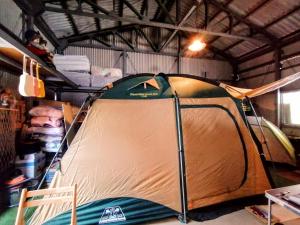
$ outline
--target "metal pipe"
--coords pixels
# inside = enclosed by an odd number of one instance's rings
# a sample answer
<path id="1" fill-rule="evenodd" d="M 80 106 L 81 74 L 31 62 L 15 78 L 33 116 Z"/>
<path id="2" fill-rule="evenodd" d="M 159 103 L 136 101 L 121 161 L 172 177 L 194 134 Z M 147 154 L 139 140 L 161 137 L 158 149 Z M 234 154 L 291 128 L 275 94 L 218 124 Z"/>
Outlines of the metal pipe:
<path id="1" fill-rule="evenodd" d="M 281 75 L 281 50 L 280 48 L 276 48 L 275 50 L 274 57 L 275 65 L 274 63 L 275 69 L 274 67 L 275 73 L 275 78 L 276 80 L 280 80 L 282 76 Z M 276 104 L 276 123 L 279 128 L 281 125 L 281 120 L 280 116 L 281 112 L 280 111 L 281 107 L 280 96 L 280 89 L 277 89 Z"/>
<path id="2" fill-rule="evenodd" d="M 179 218 L 181 222 L 186 223 L 187 223 L 187 214 L 188 210 L 187 203 L 187 196 L 186 183 L 185 164 L 184 152 L 183 139 L 181 121 L 180 104 L 179 99 L 176 92 L 175 93 L 175 97 L 174 95 L 175 101 L 176 123 L 177 127 L 177 129 L 178 147 L 179 153 L 179 159 L 180 179 L 181 197 L 182 213 Z"/>

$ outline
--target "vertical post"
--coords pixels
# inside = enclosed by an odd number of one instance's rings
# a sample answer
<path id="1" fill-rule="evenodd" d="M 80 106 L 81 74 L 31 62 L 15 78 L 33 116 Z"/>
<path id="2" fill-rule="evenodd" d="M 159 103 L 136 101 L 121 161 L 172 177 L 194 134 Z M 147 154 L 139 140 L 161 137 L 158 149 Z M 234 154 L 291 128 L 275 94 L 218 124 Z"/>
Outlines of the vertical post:
<path id="1" fill-rule="evenodd" d="M 181 72 L 181 58 L 180 53 L 181 55 L 181 48 L 180 50 L 181 46 L 180 48 L 181 44 L 181 38 L 179 34 L 178 36 L 178 46 L 177 61 L 177 73 L 180 74 Z"/>
<path id="2" fill-rule="evenodd" d="M 181 50 L 181 39 L 180 32 L 178 32 L 177 35 L 178 39 L 177 48 L 177 73 L 180 74 L 181 72 L 181 56 L 180 58 Z M 180 0 L 176 0 L 176 23 L 178 24 L 180 20 Z"/>
<path id="3" fill-rule="evenodd" d="M 26 30 L 33 29 L 34 25 L 33 26 L 34 22 L 33 24 L 34 19 L 33 16 L 27 15 L 25 16 L 26 20 L 25 18 L 26 24 Z"/>
<path id="4" fill-rule="evenodd" d="M 127 53 L 128 52 L 124 51 L 122 53 L 122 65 L 123 73 L 123 77 L 126 76 L 127 72 Z"/>
<path id="5" fill-rule="evenodd" d="M 238 64 L 233 63 L 231 64 L 233 71 L 233 78 L 232 76 L 233 80 L 233 85 L 236 85 L 239 78 L 238 72 L 239 74 L 238 69 Z"/>
<path id="6" fill-rule="evenodd" d="M 277 80 L 281 79 L 281 49 L 278 47 L 276 47 L 274 54 L 274 58 L 275 64 L 274 62 L 275 68 L 274 67 L 275 74 L 275 80 Z M 277 89 L 276 102 L 276 125 L 279 127 L 281 127 L 281 104 L 280 100 L 281 98 L 280 93 L 280 89 Z"/>
<path id="7" fill-rule="evenodd" d="M 61 92 L 57 90 L 55 90 L 54 95 L 54 101 L 60 101 L 61 99 Z"/>
<path id="8" fill-rule="evenodd" d="M 271 225 L 272 217 L 272 208 L 271 201 L 268 197 L 268 225 Z"/>
<path id="9" fill-rule="evenodd" d="M 182 130 L 181 121 L 180 104 L 179 99 L 176 93 L 175 94 L 175 108 L 176 116 L 177 134 L 178 142 L 179 158 L 179 162 L 180 182 L 181 197 L 181 201 L 182 211 L 180 216 L 179 214 L 179 220 L 183 223 L 187 223 L 187 213 L 188 209 L 187 204 L 187 195 L 186 182 L 185 163 L 184 151 L 183 140 Z"/>
<path id="10" fill-rule="evenodd" d="M 28 189 L 24 188 L 21 193 L 20 199 L 19 201 L 19 205 L 17 213 L 16 220 L 15 224 L 18 225 L 25 225 L 24 210 L 25 205 L 24 205 L 26 200 L 27 190 Z"/>
<path id="11" fill-rule="evenodd" d="M 22 12 L 22 41 L 25 42 L 25 38 L 26 26 L 26 17 L 24 12 Z"/>
<path id="12" fill-rule="evenodd" d="M 73 193 L 72 206 L 71 222 L 71 225 L 76 225 L 77 223 L 76 207 L 77 205 L 77 184 L 75 184 L 72 192 Z"/>

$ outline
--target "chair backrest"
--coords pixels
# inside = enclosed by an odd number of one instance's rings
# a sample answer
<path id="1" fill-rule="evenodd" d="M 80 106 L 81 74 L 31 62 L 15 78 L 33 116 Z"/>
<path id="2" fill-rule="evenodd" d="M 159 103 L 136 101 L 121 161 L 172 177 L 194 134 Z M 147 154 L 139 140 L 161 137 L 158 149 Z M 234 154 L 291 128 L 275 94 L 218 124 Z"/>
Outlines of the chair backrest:
<path id="1" fill-rule="evenodd" d="M 59 203 L 61 204 L 67 202 L 72 202 L 72 209 L 71 220 L 70 224 L 72 225 L 76 225 L 77 221 L 76 214 L 77 189 L 77 187 L 76 183 L 74 186 L 57 188 L 41 189 L 40 190 L 28 191 L 27 189 L 23 189 L 21 195 L 15 225 L 25 225 L 24 213 L 24 209 L 30 207 L 34 207 L 42 205 L 50 204 L 55 203 Z M 34 197 L 40 196 L 44 196 L 46 195 L 56 195 L 55 197 L 51 197 L 51 196 L 45 198 L 37 199 Z M 56 196 L 62 194 L 66 194 L 62 196 Z M 33 199 L 28 199 L 28 198 L 32 198 Z"/>

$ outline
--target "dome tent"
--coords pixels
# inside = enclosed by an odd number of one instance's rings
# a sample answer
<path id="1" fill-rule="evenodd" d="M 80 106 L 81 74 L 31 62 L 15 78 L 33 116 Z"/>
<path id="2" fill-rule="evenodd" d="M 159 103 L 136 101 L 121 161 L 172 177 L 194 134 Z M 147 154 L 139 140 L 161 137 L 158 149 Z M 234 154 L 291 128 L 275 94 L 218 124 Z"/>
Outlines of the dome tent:
<path id="1" fill-rule="evenodd" d="M 271 122 L 262 117 L 246 116 L 249 122 L 257 137 L 262 144 L 264 153 L 267 161 L 272 161 L 278 163 L 283 163 L 291 165 L 296 167 L 296 161 L 295 150 L 286 135 L 276 126 Z"/>
<path id="2" fill-rule="evenodd" d="M 98 99 L 94 101 L 81 127 L 61 161 L 61 167 L 52 182 L 52 187 L 59 187 L 77 184 L 79 192 L 77 212 L 78 224 L 129 224 L 140 223 L 171 216 L 180 215 L 183 221 L 190 210 L 238 198 L 264 193 L 270 186 L 255 140 L 248 129 L 240 100 L 233 97 L 216 83 L 190 76 L 141 75 L 128 77 L 118 81 Z M 70 204 L 38 207 L 30 224 L 55 224 L 68 224 L 70 217 Z"/>

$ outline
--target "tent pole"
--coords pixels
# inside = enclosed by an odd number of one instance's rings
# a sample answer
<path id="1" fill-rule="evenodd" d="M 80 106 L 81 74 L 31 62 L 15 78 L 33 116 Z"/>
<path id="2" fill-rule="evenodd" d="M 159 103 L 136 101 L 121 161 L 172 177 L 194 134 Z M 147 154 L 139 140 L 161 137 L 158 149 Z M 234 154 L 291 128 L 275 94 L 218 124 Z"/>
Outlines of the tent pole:
<path id="1" fill-rule="evenodd" d="M 181 121 L 180 104 L 179 99 L 176 92 L 175 93 L 175 109 L 176 115 L 177 135 L 178 140 L 179 160 L 180 183 L 181 195 L 181 199 L 182 211 L 178 218 L 183 223 L 187 223 L 187 210 L 188 212 L 187 205 L 187 198 L 186 181 L 185 162 L 184 152 L 183 139 Z"/>
<path id="2" fill-rule="evenodd" d="M 253 137 L 254 141 L 256 138 L 261 147 L 261 150 L 257 145 L 260 154 L 259 154 L 265 171 L 272 188 L 276 187 L 275 186 L 275 183 L 272 177 L 267 165 L 266 164 L 266 157 L 263 151 L 263 146 L 259 139 L 256 137 L 254 133 L 253 132 Z M 262 135 L 264 144 L 265 144 L 269 155 L 271 160 L 272 166 L 275 172 L 276 172 L 276 168 L 272 158 L 270 150 L 266 140 L 265 134 L 260 123 L 255 109 L 250 99 L 251 98 L 246 97 L 246 100 L 249 104 L 253 112 L 257 122 Z"/>

